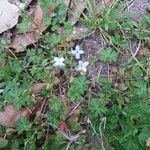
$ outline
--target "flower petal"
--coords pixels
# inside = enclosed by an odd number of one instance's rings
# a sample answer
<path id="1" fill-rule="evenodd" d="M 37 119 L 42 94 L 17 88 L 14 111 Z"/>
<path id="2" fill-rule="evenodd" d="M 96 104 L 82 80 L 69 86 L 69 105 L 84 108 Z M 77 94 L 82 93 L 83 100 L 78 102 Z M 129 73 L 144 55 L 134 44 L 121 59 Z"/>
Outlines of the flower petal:
<path id="1" fill-rule="evenodd" d="M 85 67 L 87 67 L 89 64 L 89 62 L 84 62 L 83 65 Z"/>
<path id="2" fill-rule="evenodd" d="M 83 63 L 83 61 L 79 60 L 78 63 L 80 67 Z"/>
<path id="3" fill-rule="evenodd" d="M 82 71 L 85 72 L 87 72 L 87 68 L 86 67 L 82 67 Z"/>
<path id="4" fill-rule="evenodd" d="M 62 62 L 60 66 L 63 67 L 66 65 L 63 63 Z"/>
<path id="5" fill-rule="evenodd" d="M 54 57 L 54 61 L 56 62 L 60 60 L 59 59 L 58 57 Z"/>
<path id="6" fill-rule="evenodd" d="M 56 62 L 52 65 L 55 67 L 59 66 L 59 63 Z"/>
<path id="7" fill-rule="evenodd" d="M 55 67 L 64 67 L 66 65 L 63 63 L 57 62 L 52 65 Z"/>
<path id="8" fill-rule="evenodd" d="M 74 55 L 77 53 L 75 52 L 77 51 L 73 50 L 70 52 Z"/>
<path id="9" fill-rule="evenodd" d="M 78 53 L 76 53 L 76 58 L 77 60 L 80 59 L 80 54 Z"/>
<path id="10" fill-rule="evenodd" d="M 79 54 L 83 54 L 84 52 L 85 51 L 81 50 L 80 49 Z"/>
<path id="11" fill-rule="evenodd" d="M 77 69 L 79 70 L 77 71 L 82 71 L 82 67 L 80 66 L 79 65 Z"/>
<path id="12" fill-rule="evenodd" d="M 80 46 L 78 45 L 76 45 L 75 49 L 76 51 L 80 51 Z"/>
<path id="13" fill-rule="evenodd" d="M 62 62 L 65 60 L 62 56 L 60 59 L 59 57 L 59 61 Z"/>

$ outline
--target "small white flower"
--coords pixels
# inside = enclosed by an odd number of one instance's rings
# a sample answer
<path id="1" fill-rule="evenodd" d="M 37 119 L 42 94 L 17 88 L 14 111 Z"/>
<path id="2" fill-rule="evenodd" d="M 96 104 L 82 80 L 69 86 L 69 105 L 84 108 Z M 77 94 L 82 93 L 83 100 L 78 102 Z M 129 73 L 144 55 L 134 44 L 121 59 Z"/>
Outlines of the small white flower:
<path id="1" fill-rule="evenodd" d="M 87 70 L 87 66 L 89 65 L 89 62 L 84 62 L 80 60 L 78 63 L 79 67 L 78 65 L 78 70 L 84 72 L 88 71 Z"/>
<path id="2" fill-rule="evenodd" d="M 55 64 L 54 62 L 53 66 L 56 67 L 64 67 L 66 65 L 63 63 L 65 59 L 63 57 L 57 58 L 59 57 L 54 57 Z"/>
<path id="3" fill-rule="evenodd" d="M 4 89 L 0 89 L 0 94 L 4 92 Z"/>
<path id="4" fill-rule="evenodd" d="M 75 50 L 72 50 L 71 52 L 74 56 L 75 54 L 75 56 L 77 60 L 80 59 L 80 55 L 84 53 L 84 51 L 80 49 L 80 46 L 78 45 L 76 45 Z"/>

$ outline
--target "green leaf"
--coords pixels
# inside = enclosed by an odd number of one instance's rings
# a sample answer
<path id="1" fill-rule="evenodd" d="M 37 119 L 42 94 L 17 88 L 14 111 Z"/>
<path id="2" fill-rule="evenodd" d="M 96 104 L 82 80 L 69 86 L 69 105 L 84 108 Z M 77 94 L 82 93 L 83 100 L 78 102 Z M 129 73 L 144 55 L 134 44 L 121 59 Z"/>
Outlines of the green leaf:
<path id="1" fill-rule="evenodd" d="M 118 52 L 116 52 L 110 48 L 105 48 L 107 49 L 103 49 L 100 54 L 100 59 L 105 62 L 112 63 L 117 61 L 118 54 L 116 53 Z"/>
<path id="2" fill-rule="evenodd" d="M 139 135 L 138 134 L 138 138 L 141 142 L 145 142 L 150 136 L 150 130 L 146 127 L 144 127 L 141 131 Z"/>
<path id="3" fill-rule="evenodd" d="M 4 148 L 8 145 L 8 141 L 6 139 L 0 138 L 0 148 Z"/>
<path id="4" fill-rule="evenodd" d="M 71 26 L 71 22 L 67 21 L 69 22 L 65 22 L 64 24 L 64 28 L 67 35 L 68 34 L 72 33 L 73 29 L 72 24 Z"/>
<path id="5" fill-rule="evenodd" d="M 88 109 L 91 115 L 95 118 L 99 117 L 106 113 L 107 111 L 107 109 L 103 103 L 102 103 L 97 99 L 91 99 L 90 103 L 89 101 Z"/>
<path id="6" fill-rule="evenodd" d="M 19 135 L 20 134 L 24 132 L 22 131 L 29 131 L 31 129 L 32 123 L 30 123 L 27 119 L 23 118 L 22 118 L 18 120 L 16 124 L 16 129 Z"/>
<path id="7" fill-rule="evenodd" d="M 48 122 L 49 122 L 54 125 L 57 126 L 58 126 L 58 122 L 61 120 L 64 120 L 66 115 L 66 110 L 65 110 L 61 99 L 60 99 L 56 96 L 52 96 L 50 101 L 49 105 L 51 109 L 51 111 L 49 113 L 47 118 Z M 61 109 L 61 114 L 60 112 Z"/>
<path id="8" fill-rule="evenodd" d="M 89 82 L 85 76 L 80 76 L 76 78 L 75 78 L 72 83 L 70 88 L 69 89 L 67 94 L 69 98 L 73 101 L 77 102 L 80 101 L 83 95 L 88 88 L 88 86 Z"/>

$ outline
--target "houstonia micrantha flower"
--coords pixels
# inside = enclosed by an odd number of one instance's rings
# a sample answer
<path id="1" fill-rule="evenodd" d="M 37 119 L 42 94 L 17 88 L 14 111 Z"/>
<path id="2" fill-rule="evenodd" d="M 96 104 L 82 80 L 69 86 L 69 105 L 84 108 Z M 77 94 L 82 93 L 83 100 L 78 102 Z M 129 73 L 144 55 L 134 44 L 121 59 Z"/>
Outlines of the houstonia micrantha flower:
<path id="1" fill-rule="evenodd" d="M 85 61 L 87 62 L 84 62 L 80 60 L 78 63 L 78 70 L 84 72 L 88 71 L 87 70 L 87 66 L 89 65 L 89 62 Z"/>
<path id="2" fill-rule="evenodd" d="M 76 56 L 75 57 L 78 61 L 80 59 L 80 55 L 84 53 L 84 52 L 80 47 L 79 45 L 76 45 L 75 50 L 71 50 L 71 53 Z"/>
<path id="3" fill-rule="evenodd" d="M 53 66 L 56 67 L 64 67 L 65 66 L 64 61 L 65 59 L 63 57 L 57 58 L 59 57 L 54 57 L 55 64 L 54 62 Z"/>

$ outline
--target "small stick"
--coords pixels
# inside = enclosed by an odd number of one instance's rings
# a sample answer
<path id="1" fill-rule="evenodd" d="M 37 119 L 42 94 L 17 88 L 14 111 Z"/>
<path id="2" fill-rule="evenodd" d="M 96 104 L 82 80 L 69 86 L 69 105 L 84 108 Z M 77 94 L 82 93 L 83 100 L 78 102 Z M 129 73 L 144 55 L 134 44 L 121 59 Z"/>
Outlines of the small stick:
<path id="1" fill-rule="evenodd" d="M 130 51 L 132 55 L 132 56 L 128 62 L 129 62 L 134 58 L 137 62 L 136 56 L 138 53 L 140 49 L 141 45 L 141 39 L 138 44 L 138 46 L 134 54 L 133 54 L 132 50 Z"/>
<path id="2" fill-rule="evenodd" d="M 108 80 L 110 77 L 110 72 L 109 74 L 110 67 L 108 63 L 107 62 L 108 72 L 107 76 L 108 74 Z"/>
<path id="3" fill-rule="evenodd" d="M 68 117 L 72 116 L 75 111 L 80 105 L 83 101 L 82 99 L 74 108 L 69 114 Z"/>

